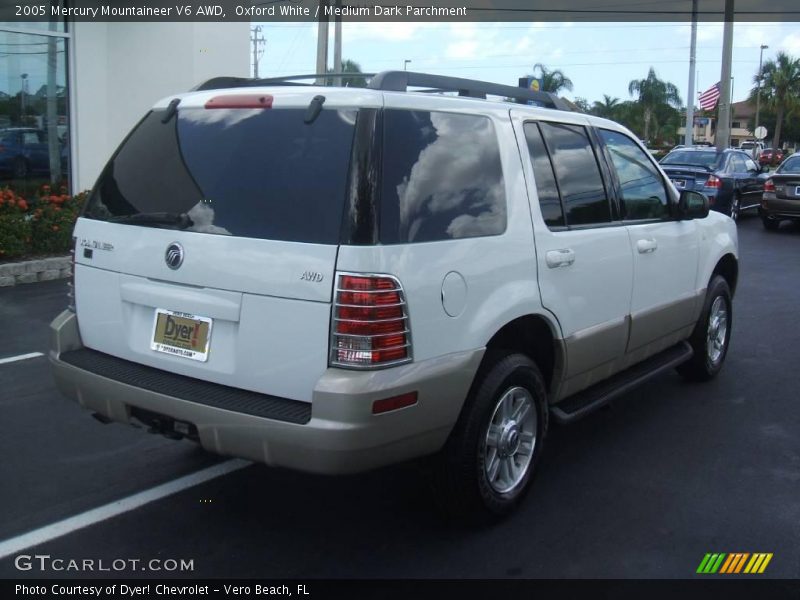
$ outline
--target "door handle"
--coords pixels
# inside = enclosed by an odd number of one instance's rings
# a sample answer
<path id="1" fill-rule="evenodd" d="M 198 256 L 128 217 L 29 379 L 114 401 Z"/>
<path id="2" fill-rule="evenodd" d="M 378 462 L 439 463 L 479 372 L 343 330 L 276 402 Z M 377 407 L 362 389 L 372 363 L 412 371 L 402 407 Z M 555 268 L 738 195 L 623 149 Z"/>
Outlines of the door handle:
<path id="1" fill-rule="evenodd" d="M 652 238 L 648 239 L 641 239 L 637 241 L 637 249 L 640 254 L 650 253 L 655 252 L 658 246 L 657 241 Z"/>
<path id="2" fill-rule="evenodd" d="M 546 257 L 546 263 L 549 268 L 567 267 L 573 264 L 575 260 L 575 254 L 573 250 L 568 248 L 563 249 L 546 251 L 545 259 Z"/>

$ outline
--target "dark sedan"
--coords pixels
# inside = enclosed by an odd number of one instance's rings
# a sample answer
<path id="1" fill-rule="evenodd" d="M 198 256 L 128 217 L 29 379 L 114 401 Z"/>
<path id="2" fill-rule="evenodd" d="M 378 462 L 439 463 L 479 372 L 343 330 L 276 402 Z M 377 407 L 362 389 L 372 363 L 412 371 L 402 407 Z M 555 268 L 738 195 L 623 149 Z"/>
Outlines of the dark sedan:
<path id="1" fill-rule="evenodd" d="M 22 179 L 32 174 L 49 175 L 49 150 L 45 131 L 34 128 L 17 127 L 13 128 L 0 129 L 0 172 L 18 179 Z"/>
<path id="2" fill-rule="evenodd" d="M 673 150 L 660 161 L 662 168 L 678 190 L 688 189 L 700 192 L 708 196 L 711 209 L 728 215 L 736 221 L 742 210 L 757 208 L 760 204 L 766 178 L 762 174 L 762 169 L 744 152 L 734 149 L 717 150 L 709 147 L 692 147 Z"/>
<path id="3" fill-rule="evenodd" d="M 769 230 L 774 230 L 778 228 L 782 220 L 790 219 L 800 222 L 800 153 L 795 153 L 784 161 L 769 178 L 766 182 L 763 197 L 759 211 L 765 228 Z"/>

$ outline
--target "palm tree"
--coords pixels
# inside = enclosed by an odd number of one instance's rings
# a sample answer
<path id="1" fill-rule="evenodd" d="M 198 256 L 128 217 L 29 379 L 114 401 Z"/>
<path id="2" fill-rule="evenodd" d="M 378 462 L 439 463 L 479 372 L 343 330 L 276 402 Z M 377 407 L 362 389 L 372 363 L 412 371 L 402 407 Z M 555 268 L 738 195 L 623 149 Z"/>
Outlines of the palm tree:
<path id="1" fill-rule="evenodd" d="M 660 80 L 651 66 L 647 78 L 639 80 L 632 80 L 629 84 L 629 94 L 638 96 L 638 103 L 642 106 L 644 114 L 644 140 L 649 139 L 650 123 L 659 107 L 665 105 L 679 107 L 681 103 L 678 88 L 672 83 Z"/>
<path id="2" fill-rule="evenodd" d="M 613 119 L 620 107 L 620 102 L 619 98 L 612 98 L 608 95 L 604 94 L 603 101 L 594 101 L 592 109 L 592 113 L 597 116 Z"/>
<path id="3" fill-rule="evenodd" d="M 342 78 L 342 85 L 349 87 L 356 87 L 363 88 L 367 87 L 367 81 L 365 77 L 348 77 L 346 78 Z M 342 60 L 342 73 L 347 73 L 358 74 L 362 73 L 360 65 L 356 62 L 349 59 Z M 333 85 L 332 79 L 329 79 L 326 83 L 326 85 Z M 326 72 L 332 73 L 334 69 L 328 68 Z"/>
<path id="4" fill-rule="evenodd" d="M 773 148 L 779 148 L 784 119 L 788 113 L 798 106 L 800 95 L 800 59 L 795 59 L 780 51 L 774 60 L 769 60 L 763 65 L 761 93 L 766 105 L 774 110 L 776 114 L 776 122 L 772 145 Z M 755 87 L 751 93 L 751 98 L 757 94 L 758 74 L 754 78 Z"/>
<path id="5" fill-rule="evenodd" d="M 541 63 L 537 63 L 533 66 L 534 76 L 537 70 L 539 71 L 538 77 L 541 81 L 541 91 L 549 92 L 556 94 L 562 90 L 573 91 L 573 83 L 560 69 L 551 70 Z"/>

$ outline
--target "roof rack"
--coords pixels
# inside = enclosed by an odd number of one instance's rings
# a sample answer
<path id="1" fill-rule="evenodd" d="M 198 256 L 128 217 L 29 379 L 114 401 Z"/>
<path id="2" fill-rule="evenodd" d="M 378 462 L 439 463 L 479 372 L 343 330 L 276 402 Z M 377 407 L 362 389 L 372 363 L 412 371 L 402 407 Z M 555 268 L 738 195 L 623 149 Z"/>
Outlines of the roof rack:
<path id="1" fill-rule="evenodd" d="M 456 92 L 461 96 L 483 99 L 489 94 L 513 99 L 519 103 L 526 103 L 532 101 L 541 106 L 558 110 L 571 111 L 571 107 L 565 101 L 554 94 L 520 87 L 460 78 L 405 71 L 384 71 L 379 73 L 333 73 L 298 75 L 258 79 L 234 77 L 218 77 L 205 81 L 190 91 L 204 91 L 216 89 L 236 87 L 277 86 L 292 86 L 315 85 L 299 83 L 304 80 L 319 80 L 325 78 L 370 78 L 368 89 L 387 91 L 408 91 L 408 87 L 428 88 L 420 91 L 427 92 Z"/>

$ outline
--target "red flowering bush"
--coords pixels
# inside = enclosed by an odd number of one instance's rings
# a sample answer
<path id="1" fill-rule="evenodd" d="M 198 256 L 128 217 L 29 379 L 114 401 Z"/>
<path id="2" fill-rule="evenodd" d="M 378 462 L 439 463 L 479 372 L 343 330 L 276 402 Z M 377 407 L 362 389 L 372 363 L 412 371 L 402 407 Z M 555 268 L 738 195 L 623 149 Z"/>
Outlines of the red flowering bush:
<path id="1" fill-rule="evenodd" d="M 0 192 L 0 261 L 14 258 L 27 253 L 31 239 L 31 226 L 28 212 L 30 208 L 27 201 L 9 188 L 2 188 Z"/>
<path id="2" fill-rule="evenodd" d="M 65 253 L 70 250 L 73 227 L 88 194 L 84 192 L 71 197 L 63 186 L 56 191 L 46 185 L 41 187 L 34 199 L 26 199 L 8 187 L 0 189 L 0 261 L 9 260 L 30 254 L 44 254 Z"/>

